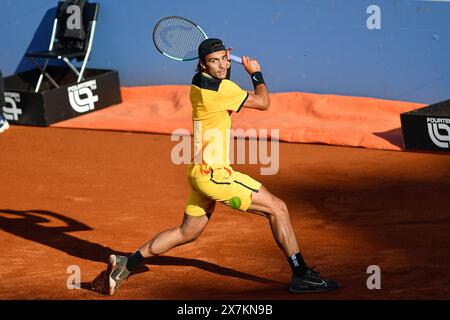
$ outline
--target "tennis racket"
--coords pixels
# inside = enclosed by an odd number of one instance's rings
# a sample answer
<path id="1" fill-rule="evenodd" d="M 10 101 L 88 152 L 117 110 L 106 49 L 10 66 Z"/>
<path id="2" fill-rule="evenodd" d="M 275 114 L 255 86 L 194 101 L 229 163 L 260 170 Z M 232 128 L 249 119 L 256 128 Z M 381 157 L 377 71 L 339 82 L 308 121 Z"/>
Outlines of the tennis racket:
<path id="1" fill-rule="evenodd" d="M 200 26 L 185 18 L 177 16 L 169 16 L 158 21 L 153 30 L 153 42 L 158 51 L 169 58 L 179 61 L 190 61 L 198 59 L 198 47 L 202 41 L 208 39 L 207 35 Z M 238 63 L 242 64 L 242 58 L 230 54 L 230 59 Z"/>

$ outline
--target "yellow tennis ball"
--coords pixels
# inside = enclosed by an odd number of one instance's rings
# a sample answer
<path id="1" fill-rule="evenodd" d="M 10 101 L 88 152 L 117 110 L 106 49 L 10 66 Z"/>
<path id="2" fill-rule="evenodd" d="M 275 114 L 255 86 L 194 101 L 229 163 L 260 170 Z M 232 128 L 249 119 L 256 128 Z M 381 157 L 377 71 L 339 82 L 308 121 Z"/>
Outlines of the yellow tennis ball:
<path id="1" fill-rule="evenodd" d="M 230 202 L 230 206 L 234 209 L 236 209 L 240 208 L 241 204 L 241 201 L 239 197 L 235 197 L 231 198 Z"/>

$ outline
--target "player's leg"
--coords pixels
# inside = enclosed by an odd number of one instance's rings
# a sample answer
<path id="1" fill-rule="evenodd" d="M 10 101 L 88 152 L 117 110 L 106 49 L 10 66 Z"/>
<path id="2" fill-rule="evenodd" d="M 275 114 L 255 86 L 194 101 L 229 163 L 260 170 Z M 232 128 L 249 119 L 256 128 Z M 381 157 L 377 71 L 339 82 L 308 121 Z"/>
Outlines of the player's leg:
<path id="1" fill-rule="evenodd" d="M 182 222 L 179 226 L 163 231 L 155 236 L 141 247 L 136 253 L 140 260 L 153 256 L 162 254 L 177 246 L 192 242 L 200 236 L 207 224 L 215 208 L 215 202 L 197 191 L 190 180 L 191 189 L 185 206 L 185 210 Z M 133 260 L 134 255 L 132 255 L 128 264 L 128 267 L 134 268 L 136 264 Z"/>
<path id="2" fill-rule="evenodd" d="M 234 198 L 238 198 L 239 207 L 237 209 L 262 215 L 268 218 L 275 240 L 279 246 L 288 257 L 298 252 L 298 246 L 297 241 L 289 216 L 286 204 L 281 200 L 269 192 L 262 184 L 251 177 L 245 174 L 235 171 L 231 168 L 220 168 L 213 171 L 208 182 L 199 184 L 198 187 L 202 193 L 206 194 L 210 197 L 227 205 L 233 207 L 231 201 Z"/>
<path id="3" fill-rule="evenodd" d="M 142 246 L 139 250 L 143 257 L 146 258 L 153 256 L 162 254 L 177 246 L 192 242 L 199 237 L 205 228 L 209 220 L 209 214 L 198 216 L 194 216 L 184 213 L 183 221 L 179 226 L 169 229 L 158 234 Z"/>
<path id="4" fill-rule="evenodd" d="M 220 168 L 216 169 L 212 172 L 209 180 L 196 184 L 199 191 L 209 197 L 225 204 L 231 207 L 231 199 L 235 198 L 239 198 L 239 210 L 244 211 L 248 211 L 262 215 L 268 218 L 271 226 L 274 237 L 277 243 L 283 251 L 288 257 L 298 252 L 298 245 L 285 203 L 281 200 L 272 194 L 257 181 L 249 176 L 227 167 L 228 168 Z"/>
<path id="5" fill-rule="evenodd" d="M 299 250 L 297 240 L 290 218 L 286 203 L 271 193 L 260 183 L 249 176 L 238 172 L 234 172 L 230 175 L 232 181 L 229 186 L 230 193 L 223 203 L 230 205 L 231 201 L 227 200 L 236 197 L 240 199 L 240 205 L 239 210 L 253 213 L 264 216 L 268 219 L 275 241 L 284 253 L 291 267 L 293 275 L 289 288 L 290 291 L 295 293 L 308 292 L 329 291 L 339 288 L 340 284 L 334 281 L 322 278 L 317 272 L 307 266 Z"/>
<path id="6" fill-rule="evenodd" d="M 294 255 L 299 251 L 298 245 L 295 233 L 291 223 L 289 213 L 286 204 L 280 199 L 272 194 L 262 185 L 258 192 L 252 192 L 252 200 L 250 206 L 247 210 L 247 212 L 255 213 L 267 217 L 269 221 L 274 238 L 278 245 L 287 257 Z"/>
<path id="7" fill-rule="evenodd" d="M 340 284 L 332 280 L 322 278 L 319 273 L 308 267 L 304 260 L 302 255 L 299 250 L 297 241 L 286 204 L 280 199 L 271 193 L 262 185 L 257 192 L 252 192 L 251 196 L 252 200 L 247 212 L 258 214 L 268 218 L 275 240 L 286 256 L 291 267 L 293 273 L 289 289 L 293 293 L 329 291 L 339 288 Z"/>
<path id="8" fill-rule="evenodd" d="M 112 295 L 119 287 L 123 281 L 127 280 L 131 272 L 148 257 L 162 254 L 177 246 L 191 242 L 198 238 L 206 226 L 215 208 L 215 203 L 216 202 L 191 189 L 187 202 L 182 222 L 179 226 L 169 229 L 159 233 L 128 257 L 117 255 L 111 255 L 108 267 L 109 294 Z"/>

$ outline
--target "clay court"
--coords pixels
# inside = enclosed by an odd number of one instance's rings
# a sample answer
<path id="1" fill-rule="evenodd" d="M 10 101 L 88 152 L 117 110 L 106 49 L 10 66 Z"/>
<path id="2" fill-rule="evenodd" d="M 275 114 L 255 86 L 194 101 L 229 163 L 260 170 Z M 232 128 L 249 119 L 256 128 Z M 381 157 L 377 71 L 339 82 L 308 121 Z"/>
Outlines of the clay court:
<path id="1" fill-rule="evenodd" d="M 156 233 L 180 223 L 188 186 L 185 180 L 185 165 L 173 165 L 169 154 L 174 144 L 167 135 L 72 129 L 13 126 L 1 136 L 0 187 L 1 200 L 0 215 L 0 282 L 0 299 L 367 299 L 449 299 L 450 289 L 442 284 L 450 275 L 450 158 L 446 154 L 375 150 L 314 144 L 280 143 L 280 172 L 272 176 L 259 176 L 260 165 L 234 165 L 236 169 L 254 176 L 287 203 L 302 252 L 309 263 L 317 266 L 321 274 L 340 281 L 344 287 L 334 293 L 292 295 L 287 290 L 291 269 L 273 240 L 268 222 L 262 217 L 238 212 L 219 204 L 203 235 L 196 242 L 174 249 L 165 255 L 148 259 L 114 297 L 108 297 L 90 290 L 90 283 L 106 266 L 107 257 L 113 252 L 130 253 Z M 381 290 L 368 290 L 366 268 L 377 264 L 381 269 Z M 69 276 L 66 269 L 73 264 L 81 268 L 82 289 L 69 290 L 66 283 Z"/>
<path id="2" fill-rule="evenodd" d="M 449 1 L 271 1 L 228 1 L 226 6 L 194 4 L 186 1 L 163 1 L 38 0 L 32 1 L 4 1 L 0 6 L 0 38 L 5 45 L 0 54 L 0 300 L 144 300 L 174 316 L 163 302 L 208 301 L 248 300 L 287 301 L 297 312 L 299 300 L 371 300 L 371 310 L 373 300 L 415 300 L 401 311 L 411 310 L 418 300 L 450 300 L 450 253 L 450 66 Z M 110 287 L 115 290 L 127 268 L 134 272 L 113 296 L 106 295 L 101 281 L 111 254 L 128 256 L 160 232 L 181 225 L 190 188 L 186 176 L 187 162 L 191 161 L 195 150 L 183 150 L 184 164 L 177 164 L 173 156 L 183 137 L 203 151 L 217 146 L 210 155 L 223 155 L 218 164 L 227 164 L 226 154 L 231 151 L 231 167 L 258 180 L 287 205 L 300 248 L 295 245 L 282 203 L 260 193 L 253 203 L 273 215 L 272 223 L 289 261 L 274 240 L 268 219 L 218 204 L 204 232 L 196 241 L 149 258 L 134 269 L 138 254 L 113 270 Z M 196 175 L 197 190 L 186 209 L 189 214 L 203 212 L 204 196 L 229 203 L 248 202 L 248 191 L 260 186 L 249 179 L 213 180 L 213 171 L 200 169 L 211 177 Z M 168 236 L 162 245 L 190 240 L 194 229 L 187 222 L 181 232 Z M 315 275 L 308 267 L 343 285 L 338 291 L 294 294 L 290 291 L 330 290 L 338 286 Z M 231 126 L 233 139 L 245 142 L 244 146 L 223 144 Z M 245 151 L 245 161 L 236 163 L 236 154 Z M 200 160 L 211 166 L 209 153 Z M 230 190 L 239 184 L 247 193 Z M 317 309 L 313 310 L 335 312 L 334 307 Z M 266 175 L 261 169 L 276 168 Z M 212 185 L 200 190 L 197 184 Z M 257 141 L 257 151 L 249 143 Z M 27 309 L 14 306 L 14 312 Z M 298 276 L 291 283 L 292 272 Z"/>

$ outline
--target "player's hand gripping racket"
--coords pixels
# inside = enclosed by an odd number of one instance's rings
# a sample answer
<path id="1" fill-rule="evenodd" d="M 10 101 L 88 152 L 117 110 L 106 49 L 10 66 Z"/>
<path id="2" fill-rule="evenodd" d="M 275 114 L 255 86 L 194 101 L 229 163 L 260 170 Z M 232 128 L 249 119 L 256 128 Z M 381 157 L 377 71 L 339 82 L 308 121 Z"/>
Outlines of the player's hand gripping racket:
<path id="1" fill-rule="evenodd" d="M 198 59 L 198 47 L 202 41 L 208 39 L 206 33 L 195 23 L 185 18 L 177 16 L 169 16 L 158 21 L 153 30 L 153 41 L 158 51 L 169 58 L 180 61 L 189 61 Z M 241 64 L 242 64 L 242 58 L 230 54 L 230 59 Z"/>

